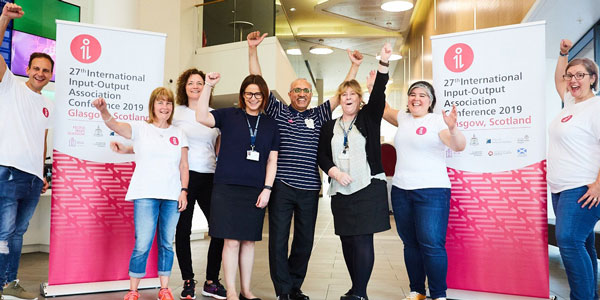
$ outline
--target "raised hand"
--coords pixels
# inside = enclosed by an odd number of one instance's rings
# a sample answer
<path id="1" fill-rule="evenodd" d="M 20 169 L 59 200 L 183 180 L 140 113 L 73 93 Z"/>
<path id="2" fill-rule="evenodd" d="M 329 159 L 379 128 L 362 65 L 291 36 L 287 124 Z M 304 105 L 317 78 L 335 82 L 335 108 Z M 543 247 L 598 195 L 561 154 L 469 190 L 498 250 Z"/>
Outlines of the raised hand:
<path id="1" fill-rule="evenodd" d="M 453 105 L 452 109 L 449 114 L 445 114 L 447 113 L 443 110 L 442 109 L 442 113 L 444 121 L 448 127 L 448 128 L 451 132 L 455 127 L 456 129 L 457 119 L 457 110 L 455 105 Z"/>
<path id="2" fill-rule="evenodd" d="M 206 83 L 207 83 L 213 86 L 217 84 L 219 82 L 220 78 L 220 74 L 216 72 L 210 72 L 212 73 L 208 73 L 205 78 Z"/>
<path id="3" fill-rule="evenodd" d="M 24 14 L 23 10 L 22 10 L 21 6 L 11 3 L 6 3 L 2 11 L 2 16 L 7 17 L 7 18 L 12 20 L 13 19 L 21 18 Z"/>
<path id="4" fill-rule="evenodd" d="M 103 112 L 107 112 L 107 106 L 106 102 L 104 98 L 96 98 L 92 103 L 92 104 L 98 111 Z"/>
<path id="5" fill-rule="evenodd" d="M 250 47 L 257 47 L 264 39 L 268 34 L 269 33 L 264 33 L 261 37 L 260 31 L 253 31 L 255 32 L 250 32 L 247 36 L 247 40 L 249 48 Z"/>
<path id="6" fill-rule="evenodd" d="M 390 57 L 391 57 L 392 52 L 392 48 L 390 43 L 385 43 L 382 48 L 380 53 L 381 57 L 381 59 L 380 60 L 384 62 L 388 62 Z"/>
<path id="7" fill-rule="evenodd" d="M 566 39 L 562 39 L 560 43 L 560 52 L 563 54 L 568 54 L 569 50 L 572 48 L 573 44 L 570 40 Z"/>
<path id="8" fill-rule="evenodd" d="M 351 51 L 353 50 L 347 49 L 347 51 L 349 58 L 352 63 L 352 64 L 359 65 L 362 63 L 363 59 L 363 55 L 357 50 Z"/>
<path id="9" fill-rule="evenodd" d="M 119 142 L 113 141 L 111 141 L 110 144 L 110 148 L 115 152 L 121 154 L 132 154 L 134 153 L 133 148 L 132 146 L 127 146 Z"/>

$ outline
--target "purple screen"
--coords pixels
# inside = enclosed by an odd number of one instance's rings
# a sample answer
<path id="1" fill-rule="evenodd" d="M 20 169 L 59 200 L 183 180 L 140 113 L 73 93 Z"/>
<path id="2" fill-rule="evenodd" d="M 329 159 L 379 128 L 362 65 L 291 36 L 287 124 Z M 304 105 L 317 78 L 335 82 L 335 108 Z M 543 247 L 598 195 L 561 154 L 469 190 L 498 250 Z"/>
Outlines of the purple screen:
<path id="1" fill-rule="evenodd" d="M 15 75 L 19 75 L 27 77 L 26 71 L 31 53 L 36 52 L 41 52 L 49 54 L 55 62 L 56 61 L 55 48 L 56 42 L 53 40 L 13 30 L 12 45 L 11 51 L 12 55 L 11 60 L 11 70 Z M 51 81 L 55 81 L 55 75 L 53 74 Z"/>

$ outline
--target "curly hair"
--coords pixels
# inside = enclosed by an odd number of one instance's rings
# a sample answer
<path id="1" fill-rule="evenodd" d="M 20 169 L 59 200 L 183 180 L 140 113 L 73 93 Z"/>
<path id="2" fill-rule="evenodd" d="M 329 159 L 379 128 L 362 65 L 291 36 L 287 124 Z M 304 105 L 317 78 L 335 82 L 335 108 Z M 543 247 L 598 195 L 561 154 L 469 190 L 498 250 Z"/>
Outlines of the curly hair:
<path id="1" fill-rule="evenodd" d="M 179 76 L 177 81 L 176 96 L 176 104 L 181 105 L 189 106 L 187 93 L 186 92 L 186 88 L 187 82 L 191 76 L 195 74 L 200 75 L 204 82 L 205 80 L 205 73 L 195 68 L 190 68 L 185 71 Z M 212 93 L 209 102 L 209 106 L 212 101 Z"/>

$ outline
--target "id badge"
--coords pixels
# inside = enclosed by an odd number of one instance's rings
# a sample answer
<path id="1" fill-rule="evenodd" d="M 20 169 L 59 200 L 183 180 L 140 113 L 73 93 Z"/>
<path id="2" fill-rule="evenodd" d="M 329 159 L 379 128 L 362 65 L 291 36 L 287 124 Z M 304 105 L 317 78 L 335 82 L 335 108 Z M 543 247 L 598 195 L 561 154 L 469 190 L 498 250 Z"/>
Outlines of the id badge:
<path id="1" fill-rule="evenodd" d="M 260 153 L 257 151 L 252 150 L 248 150 L 246 159 L 249 160 L 255 161 L 259 161 Z"/>

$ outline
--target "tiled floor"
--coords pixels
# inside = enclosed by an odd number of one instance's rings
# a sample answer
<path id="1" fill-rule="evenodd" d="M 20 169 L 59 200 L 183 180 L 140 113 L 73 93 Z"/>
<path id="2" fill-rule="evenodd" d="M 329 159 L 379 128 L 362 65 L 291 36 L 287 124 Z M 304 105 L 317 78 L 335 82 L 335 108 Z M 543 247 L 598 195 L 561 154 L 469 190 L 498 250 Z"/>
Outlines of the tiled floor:
<path id="1" fill-rule="evenodd" d="M 350 288 L 350 280 L 343 259 L 339 238 L 334 234 L 333 220 L 327 200 L 322 200 L 320 204 L 314 250 L 310 263 L 307 277 L 303 286 L 303 291 L 310 296 L 312 300 L 336 300 Z M 402 299 L 405 293 L 408 293 L 408 280 L 403 261 L 402 246 L 395 229 L 382 233 L 376 234 L 375 239 L 376 261 L 368 292 L 370 299 L 375 300 Z M 263 241 L 256 244 L 256 251 L 252 285 L 254 294 L 263 299 L 275 299 L 273 287 L 269 277 L 267 241 L 268 225 L 266 221 Z M 48 264 L 48 255 L 44 253 L 23 254 L 19 275 L 25 288 L 31 291 L 38 291 L 40 282 L 47 282 Z M 551 295 L 556 295 L 559 300 L 568 299 L 568 286 L 557 248 L 550 247 L 550 275 Z M 194 254 L 194 266 L 198 279 L 202 279 L 206 262 L 206 255 L 208 244 L 207 240 L 192 241 L 192 250 Z M 516 300 L 534 299 L 530 298 L 449 290 L 449 295 L 457 299 L 470 299 L 485 300 L 489 299 Z M 59 297 L 64 300 L 81 299 L 89 300 L 112 299 L 122 299 L 124 292 Z M 182 283 L 179 269 L 175 262 L 170 286 L 177 295 L 181 291 Z M 156 299 L 157 289 L 141 291 L 142 296 L 139 300 Z M 198 299 L 208 299 L 199 295 Z"/>

